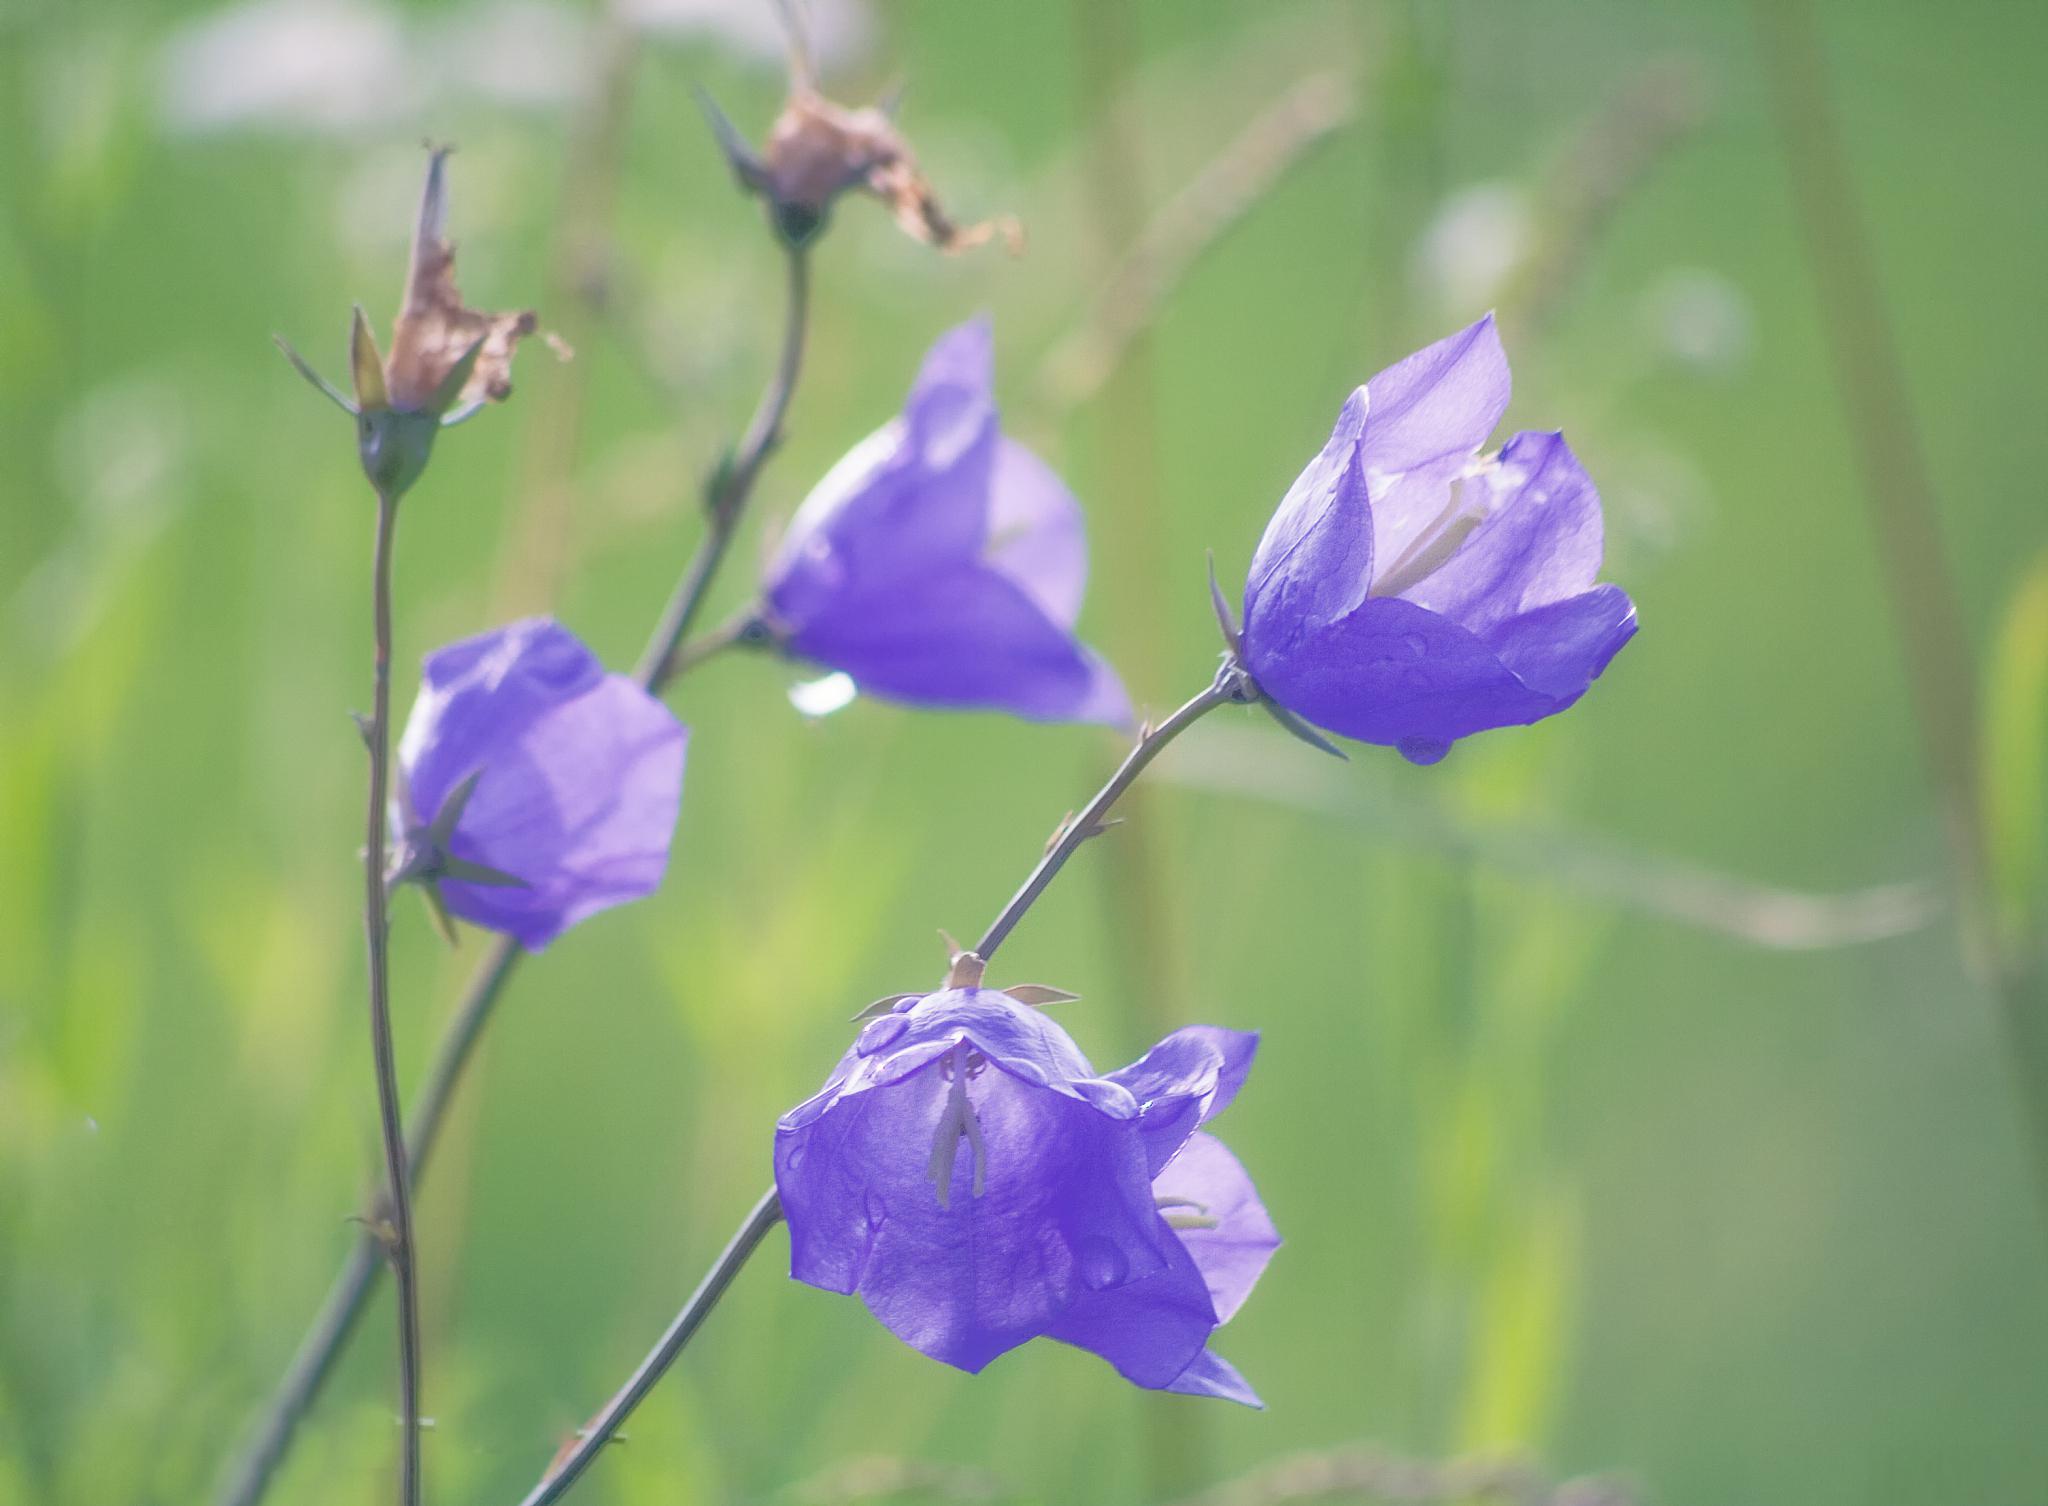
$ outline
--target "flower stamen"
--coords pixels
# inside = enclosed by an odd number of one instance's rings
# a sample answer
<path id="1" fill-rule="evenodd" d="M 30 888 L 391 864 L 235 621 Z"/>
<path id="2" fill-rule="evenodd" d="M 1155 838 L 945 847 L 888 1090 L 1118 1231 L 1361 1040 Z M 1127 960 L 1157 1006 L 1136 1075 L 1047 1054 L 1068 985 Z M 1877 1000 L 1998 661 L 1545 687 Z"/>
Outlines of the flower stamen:
<path id="1" fill-rule="evenodd" d="M 974 1155 L 971 1195 L 979 1199 L 986 1189 L 986 1144 L 965 1087 L 971 1075 L 978 1075 L 976 1061 L 970 1056 L 964 1056 L 965 1046 L 958 1046 L 942 1060 L 942 1070 L 951 1087 L 936 1130 L 928 1172 L 942 1209 L 950 1206 L 950 1190 L 960 1142 L 965 1137 Z"/>

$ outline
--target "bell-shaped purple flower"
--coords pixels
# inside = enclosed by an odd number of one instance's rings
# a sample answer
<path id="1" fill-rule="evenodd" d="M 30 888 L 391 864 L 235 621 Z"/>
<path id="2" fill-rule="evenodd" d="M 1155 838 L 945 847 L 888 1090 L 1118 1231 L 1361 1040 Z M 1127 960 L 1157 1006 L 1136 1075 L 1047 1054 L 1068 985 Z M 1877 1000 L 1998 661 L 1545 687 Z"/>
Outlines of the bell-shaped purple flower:
<path id="1" fill-rule="evenodd" d="M 528 619 L 442 648 L 425 657 L 422 684 L 399 746 L 400 774 L 395 808 L 397 876 L 426 882 L 447 910 L 487 929 L 508 933 L 536 952 L 561 932 L 596 911 L 650 894 L 663 878 L 678 812 L 688 729 L 628 677 L 608 673 L 582 641 L 550 619 Z"/>
<path id="2" fill-rule="evenodd" d="M 899 417 L 858 444 L 827 473 L 797 511 L 765 576 L 761 609 L 763 625 L 789 653 L 847 674 L 865 692 L 920 706 L 998 709 L 1031 719 L 1128 723 L 1130 706 L 1115 672 L 1073 636 L 1087 571 L 1081 508 L 1055 474 L 1029 450 L 1001 433 L 991 389 L 991 336 L 986 321 L 976 320 L 943 335 L 928 354 Z"/>
<path id="3" fill-rule="evenodd" d="M 1596 584 L 1604 546 L 1597 490 L 1558 433 L 1519 432 L 1493 457 L 1478 454 L 1507 407 L 1511 376 L 1491 316 L 1376 375 L 1346 401 L 1329 441 L 1284 497 L 1256 550 L 1245 591 L 1242 660 L 1270 700 L 1318 727 L 1366 742 L 1393 745 L 1414 763 L 1434 763 L 1456 739 L 1491 728 L 1534 722 L 1571 706 L 1636 630 L 1635 606 L 1617 586 Z"/>
<path id="4" fill-rule="evenodd" d="M 1239 1308 L 1280 1241 L 1243 1167 L 1200 1126 L 1230 1102 L 1250 1066 L 1257 1036 L 1205 1026 L 1176 1031 L 1134 1065 L 1099 1076 L 1060 1026 L 1003 992 L 951 987 L 870 1019 L 821 1092 L 781 1118 L 775 1144 L 775 1177 L 792 1240 L 792 1276 L 829 1291 L 858 1294 L 883 1325 L 921 1352 L 973 1373 L 1026 1340 L 1045 1335 L 1099 1354 L 1137 1385 L 1260 1404 L 1242 1376 L 1206 1348 L 1210 1334 Z"/>

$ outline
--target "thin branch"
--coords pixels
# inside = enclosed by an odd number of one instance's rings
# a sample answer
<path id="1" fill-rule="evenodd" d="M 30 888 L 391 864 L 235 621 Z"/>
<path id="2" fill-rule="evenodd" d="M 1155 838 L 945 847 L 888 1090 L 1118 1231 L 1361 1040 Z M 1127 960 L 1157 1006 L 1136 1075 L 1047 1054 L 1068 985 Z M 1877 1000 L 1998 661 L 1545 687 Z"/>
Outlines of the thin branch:
<path id="1" fill-rule="evenodd" d="M 1108 811 L 1166 745 L 1209 712 L 1247 698 L 1242 671 L 1228 662 L 1215 681 L 1155 728 L 1146 730 L 1109 780 L 1079 815 L 1066 822 L 1053 844 L 980 939 L 973 951 L 987 962 L 1077 849 L 1102 830 Z"/>

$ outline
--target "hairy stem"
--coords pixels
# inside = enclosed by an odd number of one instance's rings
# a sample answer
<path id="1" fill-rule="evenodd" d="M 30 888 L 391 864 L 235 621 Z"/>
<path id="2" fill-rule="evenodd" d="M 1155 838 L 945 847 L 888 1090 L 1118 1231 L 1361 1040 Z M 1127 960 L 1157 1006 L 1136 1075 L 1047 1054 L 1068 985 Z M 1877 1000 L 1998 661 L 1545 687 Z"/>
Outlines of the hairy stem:
<path id="1" fill-rule="evenodd" d="M 707 527 L 642 654 L 635 674 L 643 688 L 658 696 L 698 659 L 684 660 L 676 651 L 699 614 L 766 459 L 778 442 L 800 373 L 808 319 L 808 267 L 802 251 L 789 252 L 787 313 L 781 355 L 742 443 L 713 476 L 707 492 Z M 296 1426 L 312 1405 L 345 1344 L 374 1285 L 381 1247 L 368 1234 L 356 1242 L 245 1448 L 232 1463 L 216 1506 L 252 1506 L 261 1499 L 288 1449 Z M 511 937 L 493 938 L 441 1038 L 408 1120 L 413 1128 L 405 1150 L 405 1163 L 414 1181 L 422 1176 L 452 1099 L 477 1044 L 523 954 Z M 382 843 L 381 821 L 373 840 Z"/>
<path id="2" fill-rule="evenodd" d="M 750 1256 L 783 1214 L 777 1192 L 772 1185 L 761 1197 L 687 1302 L 628 1380 L 582 1432 L 574 1448 L 557 1458 L 520 1506 L 545 1506 L 563 1496 L 675 1361 Z M 974 949 L 986 960 L 1005 939 L 1051 883 L 1065 863 L 1089 837 L 1101 833 L 1106 813 L 1168 743 L 1216 707 L 1252 699 L 1256 694 L 1242 668 L 1228 661 L 1210 685 L 1157 726 L 1146 730 L 1128 756 L 1080 815 L 1068 823 Z"/>
<path id="3" fill-rule="evenodd" d="M 402 1123 L 389 1005 L 387 888 L 384 875 L 389 769 L 389 687 L 392 640 L 391 577 L 397 498 L 380 491 L 373 568 L 374 659 L 373 705 L 366 731 L 370 763 L 364 860 L 371 1038 L 387 1177 L 386 1198 L 373 1231 L 390 1263 L 396 1284 L 399 1336 L 402 1506 L 418 1506 L 420 1499 L 419 1409 L 420 1397 L 420 1347 L 415 1254 L 409 1188 L 410 1171 Z"/>

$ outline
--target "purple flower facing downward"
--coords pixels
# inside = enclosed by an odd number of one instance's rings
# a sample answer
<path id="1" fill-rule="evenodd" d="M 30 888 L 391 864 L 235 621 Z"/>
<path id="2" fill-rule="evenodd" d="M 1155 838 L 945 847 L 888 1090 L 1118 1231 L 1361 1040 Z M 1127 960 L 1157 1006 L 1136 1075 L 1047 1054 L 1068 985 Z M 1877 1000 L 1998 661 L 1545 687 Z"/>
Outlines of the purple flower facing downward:
<path id="1" fill-rule="evenodd" d="M 927 356 L 899 417 L 861 442 L 828 472 L 798 510 L 766 575 L 761 612 L 764 626 L 787 651 L 848 675 L 865 692 L 920 706 L 997 709 L 1035 720 L 1129 722 L 1129 703 L 1113 670 L 1073 636 L 1086 576 L 1086 550 L 1080 506 L 1043 461 L 1001 433 L 991 391 L 991 338 L 986 321 L 974 321 L 942 336 Z"/>
<path id="2" fill-rule="evenodd" d="M 1230 1102 L 1250 1067 L 1257 1036 L 1204 1026 L 1176 1031 L 1134 1065 L 1099 1076 L 1060 1026 L 1001 991 L 958 986 L 903 1002 L 868 1022 L 822 1091 L 781 1118 L 775 1144 L 775 1178 L 792 1240 L 792 1277 L 835 1293 L 858 1293 L 879 1321 L 916 1350 L 972 1373 L 1032 1337 L 1047 1336 L 1100 1354 L 1137 1385 L 1260 1405 L 1241 1375 L 1206 1348 L 1210 1334 L 1239 1308 L 1280 1241 L 1248 1177 L 1230 1151 L 1199 1127 Z"/>
<path id="3" fill-rule="evenodd" d="M 1604 546 L 1598 493 L 1559 433 L 1517 432 L 1495 456 L 1478 455 L 1509 403 L 1510 372 L 1490 316 L 1380 373 L 1347 399 L 1328 442 L 1284 497 L 1257 549 L 1246 584 L 1242 660 L 1271 701 L 1317 726 L 1360 741 L 1391 745 L 1417 764 L 1436 762 L 1458 738 L 1499 726 L 1533 723 L 1571 706 L 1636 630 L 1635 606 L 1617 586 L 1595 584 Z"/>
<path id="4" fill-rule="evenodd" d="M 419 879 L 448 911 L 538 951 L 565 929 L 599 910 L 647 895 L 661 883 L 678 812 L 688 729 L 629 678 L 609 673 L 578 638 L 550 619 L 530 619 L 438 649 L 424 660 L 422 685 L 399 746 L 396 877 Z"/>

